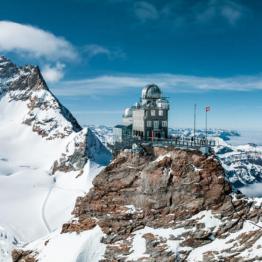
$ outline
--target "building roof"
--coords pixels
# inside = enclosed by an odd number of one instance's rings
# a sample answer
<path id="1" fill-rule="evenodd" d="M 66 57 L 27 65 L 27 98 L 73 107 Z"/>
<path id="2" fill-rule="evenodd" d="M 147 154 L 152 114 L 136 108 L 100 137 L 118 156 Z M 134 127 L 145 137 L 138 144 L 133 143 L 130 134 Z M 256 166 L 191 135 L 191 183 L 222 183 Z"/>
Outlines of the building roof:
<path id="1" fill-rule="evenodd" d="M 124 115 L 122 116 L 127 117 L 132 117 L 132 112 L 133 114 L 132 109 L 133 108 L 126 108 L 124 112 Z"/>
<path id="2" fill-rule="evenodd" d="M 157 99 L 161 98 L 161 91 L 159 87 L 155 84 L 148 84 L 150 85 L 146 85 L 142 90 L 142 99 Z"/>
<path id="3" fill-rule="evenodd" d="M 127 128 L 131 128 L 132 124 L 125 125 L 121 124 L 117 124 L 119 125 L 115 125 L 114 128 L 124 129 Z"/>

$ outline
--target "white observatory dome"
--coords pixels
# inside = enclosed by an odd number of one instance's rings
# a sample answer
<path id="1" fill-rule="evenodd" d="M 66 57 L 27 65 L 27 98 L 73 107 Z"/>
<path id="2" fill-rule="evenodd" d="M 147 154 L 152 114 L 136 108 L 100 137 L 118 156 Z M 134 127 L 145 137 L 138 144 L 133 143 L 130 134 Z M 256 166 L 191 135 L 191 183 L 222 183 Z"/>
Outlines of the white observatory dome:
<path id="1" fill-rule="evenodd" d="M 142 99 L 157 99 L 161 98 L 161 91 L 159 87 L 157 85 L 153 84 L 148 84 L 150 85 L 147 85 L 143 88 L 142 93 Z"/>
<path id="2" fill-rule="evenodd" d="M 132 117 L 132 112 L 133 114 L 132 109 L 133 108 L 126 108 L 124 112 L 124 115 L 123 116 L 127 118 L 128 117 Z"/>

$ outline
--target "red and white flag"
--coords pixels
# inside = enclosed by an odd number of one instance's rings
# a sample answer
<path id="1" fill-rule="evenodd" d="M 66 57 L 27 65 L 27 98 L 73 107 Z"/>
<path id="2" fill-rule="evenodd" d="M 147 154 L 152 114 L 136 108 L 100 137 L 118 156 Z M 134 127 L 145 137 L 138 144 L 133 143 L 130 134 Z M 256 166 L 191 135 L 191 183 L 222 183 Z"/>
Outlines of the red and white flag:
<path id="1" fill-rule="evenodd" d="M 206 113 L 207 112 L 211 111 L 211 107 L 209 106 L 208 105 L 205 109 Z"/>

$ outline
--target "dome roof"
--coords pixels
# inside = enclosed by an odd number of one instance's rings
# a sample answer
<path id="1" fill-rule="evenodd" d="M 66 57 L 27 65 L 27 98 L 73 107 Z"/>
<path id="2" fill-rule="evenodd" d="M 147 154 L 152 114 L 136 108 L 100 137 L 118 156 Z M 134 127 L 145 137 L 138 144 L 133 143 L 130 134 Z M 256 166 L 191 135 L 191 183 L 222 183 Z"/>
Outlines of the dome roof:
<path id="1" fill-rule="evenodd" d="M 132 117 L 132 108 L 126 108 L 124 112 L 124 115 L 122 116 L 127 117 Z"/>
<path id="2" fill-rule="evenodd" d="M 161 91 L 159 87 L 157 85 L 153 84 L 148 84 L 150 85 L 147 85 L 143 88 L 142 93 L 142 99 L 159 99 L 161 96 Z"/>

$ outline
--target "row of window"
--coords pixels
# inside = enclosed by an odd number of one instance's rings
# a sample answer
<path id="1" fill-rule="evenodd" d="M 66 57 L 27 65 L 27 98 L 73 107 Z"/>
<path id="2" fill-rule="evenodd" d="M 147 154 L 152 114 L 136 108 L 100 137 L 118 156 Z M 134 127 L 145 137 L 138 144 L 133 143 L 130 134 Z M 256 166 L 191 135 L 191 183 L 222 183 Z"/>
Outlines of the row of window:
<path id="1" fill-rule="evenodd" d="M 163 116 L 164 113 L 163 110 L 151 110 L 150 113 L 151 116 L 156 116 L 157 114 L 158 111 L 158 116 Z"/>
<path id="2" fill-rule="evenodd" d="M 152 122 L 153 124 L 154 129 L 158 129 L 159 127 L 160 122 L 158 121 L 147 121 L 146 125 L 148 126 L 146 127 L 152 127 Z M 162 127 L 167 127 L 167 121 L 162 121 Z"/>

